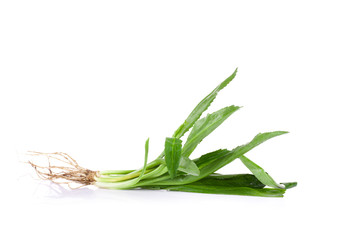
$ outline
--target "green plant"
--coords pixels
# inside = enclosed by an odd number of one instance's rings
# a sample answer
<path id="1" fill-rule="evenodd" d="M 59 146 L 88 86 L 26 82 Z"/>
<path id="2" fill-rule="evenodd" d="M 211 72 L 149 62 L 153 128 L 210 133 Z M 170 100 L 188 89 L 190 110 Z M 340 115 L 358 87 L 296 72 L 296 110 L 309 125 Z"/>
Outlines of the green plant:
<path id="1" fill-rule="evenodd" d="M 67 166 L 56 166 L 49 163 L 47 167 L 41 167 L 31 162 L 30 163 L 36 170 L 40 177 L 56 182 L 61 179 L 67 182 L 74 182 L 84 185 L 92 184 L 101 188 L 114 189 L 165 189 L 171 191 L 175 191 L 220 194 L 242 195 L 268 197 L 282 197 L 286 189 L 296 186 L 297 182 L 285 183 L 277 183 L 259 166 L 244 155 L 258 145 L 274 137 L 288 133 L 283 131 L 260 133 L 247 143 L 231 150 L 221 149 L 205 154 L 198 158 L 191 160 L 191 154 L 199 144 L 203 140 L 219 126 L 230 116 L 241 107 L 231 105 L 200 118 L 214 100 L 219 92 L 233 80 L 236 75 L 236 71 L 219 85 L 199 103 L 186 119 L 170 137 L 166 138 L 164 150 L 156 159 L 148 163 L 149 138 L 145 144 L 145 157 L 144 166 L 137 170 L 119 170 L 93 171 L 80 167 L 75 160 L 65 153 L 55 153 L 45 154 L 48 159 L 60 161 Z M 236 159 L 240 159 L 245 166 L 250 170 L 252 174 L 223 175 L 215 172 Z M 185 142 L 180 139 L 190 130 L 191 130 Z M 44 155 L 44 153 L 32 152 L 36 155 Z"/>

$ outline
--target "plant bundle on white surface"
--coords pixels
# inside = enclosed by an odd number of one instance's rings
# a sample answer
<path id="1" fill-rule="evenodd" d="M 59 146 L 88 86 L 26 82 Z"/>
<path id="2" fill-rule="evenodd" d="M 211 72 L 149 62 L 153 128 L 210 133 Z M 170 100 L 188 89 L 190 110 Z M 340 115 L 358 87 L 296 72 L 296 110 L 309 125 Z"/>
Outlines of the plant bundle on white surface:
<path id="1" fill-rule="evenodd" d="M 221 149 L 205 154 L 198 158 L 192 159 L 191 154 L 202 140 L 203 140 L 219 126 L 240 107 L 232 105 L 202 117 L 203 112 L 207 110 L 216 97 L 219 91 L 225 87 L 236 77 L 236 71 L 219 85 L 199 103 L 172 136 L 165 139 L 164 150 L 155 160 L 148 162 L 149 138 L 145 143 L 145 158 L 143 167 L 135 170 L 117 170 L 93 171 L 79 166 L 77 162 L 67 154 L 58 152 L 52 153 L 30 152 L 36 156 L 46 156 L 48 160 L 47 165 L 38 165 L 33 162 L 29 162 L 35 169 L 40 178 L 59 183 L 76 183 L 82 185 L 94 185 L 101 188 L 114 189 L 152 189 L 157 190 L 162 189 L 174 191 L 216 194 L 224 194 L 269 197 L 282 197 L 286 189 L 296 186 L 297 182 L 285 183 L 278 183 L 262 168 L 245 156 L 247 152 L 264 142 L 274 137 L 287 133 L 283 131 L 260 133 L 247 143 L 231 149 Z M 224 175 L 215 172 L 238 158 L 250 170 L 253 174 L 238 174 Z M 190 130 L 189 134 L 185 142 L 181 138 Z"/>

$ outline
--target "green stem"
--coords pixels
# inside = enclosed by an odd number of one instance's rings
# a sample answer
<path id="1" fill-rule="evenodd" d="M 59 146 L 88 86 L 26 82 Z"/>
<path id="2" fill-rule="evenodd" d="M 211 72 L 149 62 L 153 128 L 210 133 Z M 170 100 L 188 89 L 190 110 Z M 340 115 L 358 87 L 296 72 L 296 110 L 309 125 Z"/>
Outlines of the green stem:
<path id="1" fill-rule="evenodd" d="M 136 170 L 103 170 L 105 171 L 100 171 L 100 174 L 103 175 L 121 175 L 130 173 Z"/>
<path id="2" fill-rule="evenodd" d="M 97 181 L 100 182 L 119 182 L 132 179 L 137 177 L 140 176 L 141 172 L 139 171 L 133 171 L 132 173 L 124 175 L 117 175 L 115 176 L 107 175 L 97 178 Z M 148 173 L 152 171 L 154 169 L 147 169 L 146 168 L 145 173 Z"/>
<path id="3" fill-rule="evenodd" d="M 98 187 L 112 189 L 129 189 L 134 188 L 138 186 L 138 179 L 136 178 L 128 180 L 116 182 L 108 182 L 98 181 L 102 179 L 98 178 L 97 178 L 95 183 Z M 165 173 L 167 173 L 167 169 L 165 165 L 161 164 L 156 168 L 145 174 L 143 176 L 141 179 L 148 179 L 148 180 L 156 178 L 164 174 Z"/>
<path id="4" fill-rule="evenodd" d="M 162 175 L 168 171 L 166 166 L 164 165 L 166 164 L 162 164 L 160 165 L 155 169 L 147 174 L 144 175 L 142 179 L 142 180 L 145 179 L 153 179 L 158 177 Z"/>
<path id="5" fill-rule="evenodd" d="M 112 175 L 119 175 L 130 174 L 139 173 L 143 170 L 141 169 L 137 169 L 139 170 L 107 170 L 101 171 L 99 172 L 101 176 Z M 163 163 L 164 163 L 164 160 L 160 159 L 157 159 L 147 164 L 146 169 L 149 169 L 154 168 Z M 119 176 L 109 176 L 112 177 L 121 177 Z"/>

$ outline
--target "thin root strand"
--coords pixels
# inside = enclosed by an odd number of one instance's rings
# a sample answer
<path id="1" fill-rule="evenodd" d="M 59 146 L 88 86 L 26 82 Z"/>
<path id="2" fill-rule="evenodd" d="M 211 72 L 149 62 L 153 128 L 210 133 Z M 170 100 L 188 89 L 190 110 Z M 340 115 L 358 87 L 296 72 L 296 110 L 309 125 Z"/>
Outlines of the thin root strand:
<path id="1" fill-rule="evenodd" d="M 68 154 L 60 152 L 51 153 L 29 152 L 29 155 L 34 156 L 43 156 L 47 158 L 47 164 L 41 165 L 36 164 L 31 161 L 27 162 L 32 166 L 39 177 L 44 180 L 49 180 L 55 183 L 60 184 L 67 184 L 71 188 L 70 184 L 75 183 L 80 184 L 79 188 L 80 187 L 93 184 L 96 180 L 95 179 L 98 175 L 98 171 L 93 171 L 79 166 L 77 162 L 71 157 Z"/>

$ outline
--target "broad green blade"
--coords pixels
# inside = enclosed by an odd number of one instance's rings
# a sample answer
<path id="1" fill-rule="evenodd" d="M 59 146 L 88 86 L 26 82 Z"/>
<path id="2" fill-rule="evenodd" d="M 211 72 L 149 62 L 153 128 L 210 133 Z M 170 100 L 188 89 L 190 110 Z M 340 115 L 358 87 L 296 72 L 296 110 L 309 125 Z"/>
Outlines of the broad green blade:
<path id="1" fill-rule="evenodd" d="M 263 188 L 266 186 L 260 182 L 254 175 L 250 174 L 234 174 L 226 175 L 216 174 L 212 174 L 208 176 L 195 182 L 191 183 L 193 185 L 201 184 L 202 185 L 223 186 L 234 187 L 244 187 L 259 188 Z"/>
<path id="2" fill-rule="evenodd" d="M 288 133 L 289 132 L 281 131 L 273 131 L 275 132 L 260 133 L 258 134 L 248 143 L 235 148 L 231 151 L 224 149 L 218 150 L 211 153 L 205 154 L 195 161 L 201 170 L 202 169 L 207 165 L 214 162 L 221 165 L 221 161 L 218 161 L 218 159 L 226 158 L 230 158 L 236 156 L 234 159 L 238 158 L 241 154 L 241 151 L 245 153 L 249 151 L 267 140 L 280 135 Z"/>
<path id="3" fill-rule="evenodd" d="M 214 152 L 210 154 L 203 155 L 200 159 L 201 165 L 196 162 L 200 170 L 200 176 L 182 175 L 170 180 L 168 176 L 159 177 L 158 179 L 150 181 L 144 181 L 137 186 L 152 185 L 179 185 L 192 183 L 212 174 L 241 156 L 242 155 L 269 139 L 287 133 L 282 131 L 277 131 L 275 132 L 261 133 L 255 136 L 253 140 L 248 143 L 241 146 L 235 148 L 231 151 L 225 150 L 219 150 Z M 205 160 L 204 156 L 208 156 L 210 158 Z"/>
<path id="4" fill-rule="evenodd" d="M 189 184 L 187 185 L 171 186 L 164 189 L 166 189 L 172 191 L 179 191 L 186 192 L 201 193 L 214 194 L 237 195 L 253 196 L 266 197 L 282 197 L 286 190 L 282 189 L 269 189 L 271 188 L 258 189 L 246 187 L 233 187 L 221 186 L 201 185 L 197 185 Z"/>
<path id="5" fill-rule="evenodd" d="M 182 142 L 180 139 L 176 138 L 166 138 L 165 145 L 165 160 L 169 174 L 171 178 L 175 178 L 180 162 L 182 147 Z"/>
<path id="6" fill-rule="evenodd" d="M 207 116 L 197 121 L 194 126 L 188 137 L 186 142 L 183 147 L 182 156 L 189 157 L 190 155 L 195 149 L 200 142 L 212 132 L 228 118 L 232 114 L 240 108 L 236 106 L 229 106 L 207 115 Z"/>
<path id="7" fill-rule="evenodd" d="M 260 133 L 253 138 L 253 140 L 248 143 L 241 146 L 235 148 L 227 154 L 220 158 L 211 162 L 207 162 L 207 165 L 202 168 L 201 171 L 201 175 L 199 176 L 207 176 L 210 174 L 215 172 L 226 165 L 233 161 L 237 158 L 264 142 L 274 137 L 282 135 L 288 133 L 284 131 L 274 131 L 276 132 Z"/>
<path id="8" fill-rule="evenodd" d="M 228 175 L 216 174 L 212 174 L 210 175 L 193 183 L 182 185 L 185 186 L 189 185 L 194 186 L 208 186 L 231 187 L 248 187 L 252 188 L 261 189 L 265 187 L 265 185 L 260 182 L 254 175 L 250 174 L 232 174 Z M 141 188 L 152 189 L 164 189 L 168 187 L 171 187 L 171 185 L 159 186 L 155 186 L 147 185 L 149 186 L 144 186 Z"/>
<path id="9" fill-rule="evenodd" d="M 189 159 L 188 157 L 182 156 L 180 162 L 180 164 L 178 170 L 185 173 L 192 175 L 197 176 L 200 174 L 200 170 L 199 169 L 195 163 L 195 162 Z"/>
<path id="10" fill-rule="evenodd" d="M 219 91 L 223 89 L 225 87 L 235 78 L 237 72 L 237 68 L 231 76 L 230 76 L 219 85 L 208 95 L 198 104 L 190 114 L 182 125 L 174 132 L 173 137 L 176 138 L 181 138 L 194 124 L 201 116 L 203 112 L 207 110 L 216 97 Z"/>
<path id="11" fill-rule="evenodd" d="M 202 169 L 208 163 L 213 161 L 219 159 L 224 156 L 231 152 L 232 151 L 230 151 L 226 149 L 220 149 L 203 155 L 199 158 L 194 160 L 199 168 Z"/>
<path id="12" fill-rule="evenodd" d="M 260 133 L 255 136 L 252 141 L 247 144 L 241 146 L 234 149 L 236 151 L 240 153 L 241 152 L 247 152 L 255 147 L 259 145 L 267 140 L 272 138 L 278 136 L 288 133 L 287 131 L 276 131 L 272 132 Z M 241 153 L 239 156 L 242 155 Z"/>
<path id="13" fill-rule="evenodd" d="M 265 185 L 269 186 L 269 187 L 285 189 L 285 187 L 283 184 L 279 184 L 275 182 L 275 181 L 265 170 L 255 163 L 243 155 L 239 157 L 241 158 L 240 159 L 247 168 L 255 175 L 257 179 Z"/>

